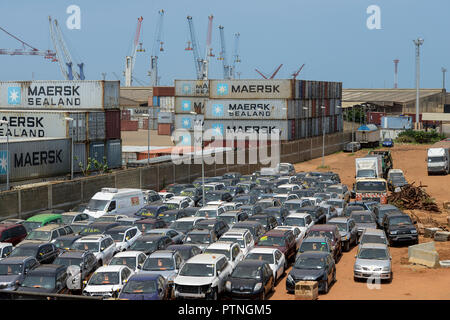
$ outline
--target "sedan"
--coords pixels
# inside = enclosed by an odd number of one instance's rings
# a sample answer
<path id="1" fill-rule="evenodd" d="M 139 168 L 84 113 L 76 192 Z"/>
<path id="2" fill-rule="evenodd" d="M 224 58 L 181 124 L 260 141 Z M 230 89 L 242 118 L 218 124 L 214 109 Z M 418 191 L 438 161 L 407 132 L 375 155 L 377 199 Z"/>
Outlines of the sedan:
<path id="1" fill-rule="evenodd" d="M 354 266 L 354 280 L 358 281 L 359 279 L 376 278 L 383 280 L 384 279 L 388 281 L 388 282 L 392 281 L 392 277 L 393 275 L 391 265 L 391 258 L 388 247 L 384 244 L 374 243 L 366 243 L 360 246 L 358 253 L 355 257 L 356 259 Z"/>
<path id="2" fill-rule="evenodd" d="M 165 280 L 161 275 L 157 274 L 133 274 L 128 280 L 121 290 L 118 298 L 125 300 L 166 300 L 170 298 L 169 288 Z"/>
<path id="3" fill-rule="evenodd" d="M 181 244 L 183 240 L 185 235 L 184 234 L 173 229 L 159 228 L 161 229 L 152 229 L 147 231 L 145 235 L 154 235 L 167 236 L 172 240 L 173 244 Z"/>
<path id="4" fill-rule="evenodd" d="M 353 152 L 357 151 L 361 149 L 361 144 L 358 142 L 348 142 L 344 147 L 344 152 Z"/>
<path id="5" fill-rule="evenodd" d="M 250 250 L 248 254 L 245 259 L 246 260 L 248 259 L 259 260 L 267 262 L 272 269 L 275 282 L 281 278 L 285 272 L 287 268 L 287 263 L 284 254 L 279 250 L 275 248 L 258 248 L 258 247 Z"/>

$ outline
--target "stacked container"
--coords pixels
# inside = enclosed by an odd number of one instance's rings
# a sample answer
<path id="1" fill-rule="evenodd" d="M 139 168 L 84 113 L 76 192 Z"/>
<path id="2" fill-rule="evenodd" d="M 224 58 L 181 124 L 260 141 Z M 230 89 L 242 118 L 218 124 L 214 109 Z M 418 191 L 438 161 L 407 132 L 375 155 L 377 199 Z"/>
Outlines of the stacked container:
<path id="1" fill-rule="evenodd" d="M 174 119 L 175 105 L 175 89 L 172 85 L 172 87 L 153 87 L 153 96 L 150 101 L 149 97 L 149 105 L 151 105 L 158 108 L 158 112 L 155 115 L 156 128 L 159 135 L 170 135 L 173 130 Z"/>

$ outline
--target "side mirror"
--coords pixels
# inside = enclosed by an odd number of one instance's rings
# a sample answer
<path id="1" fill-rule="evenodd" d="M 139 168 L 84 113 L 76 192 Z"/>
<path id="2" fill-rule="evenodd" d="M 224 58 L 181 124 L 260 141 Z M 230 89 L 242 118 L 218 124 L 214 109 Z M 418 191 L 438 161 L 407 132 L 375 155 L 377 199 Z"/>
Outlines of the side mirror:
<path id="1" fill-rule="evenodd" d="M 141 265 L 137 265 L 137 269 L 141 270 L 142 268 L 142 266 Z"/>
<path id="2" fill-rule="evenodd" d="M 87 280 L 84 280 L 83 283 L 83 285 L 87 285 Z"/>

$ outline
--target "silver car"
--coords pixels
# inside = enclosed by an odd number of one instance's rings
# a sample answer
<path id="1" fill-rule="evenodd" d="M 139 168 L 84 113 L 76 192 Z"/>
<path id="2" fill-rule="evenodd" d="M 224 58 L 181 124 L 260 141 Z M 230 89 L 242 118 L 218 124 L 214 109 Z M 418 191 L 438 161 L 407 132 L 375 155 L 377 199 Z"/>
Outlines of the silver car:
<path id="1" fill-rule="evenodd" d="M 173 285 L 173 281 L 184 264 L 184 260 L 178 251 L 172 250 L 157 250 L 147 257 L 141 269 L 137 274 L 144 274 L 155 273 L 159 274 L 165 278 L 169 286 L 172 287 Z"/>
<path id="2" fill-rule="evenodd" d="M 371 211 L 367 210 L 357 210 L 359 211 L 354 211 L 353 210 L 349 217 L 355 221 L 358 232 L 358 238 L 366 228 L 372 228 L 376 229 L 377 227 L 376 218 L 374 214 Z"/>
<path id="3" fill-rule="evenodd" d="M 388 243 L 386 235 L 384 231 L 380 229 L 366 228 L 361 235 L 359 241 L 360 246 L 366 243 L 379 243 L 383 244 L 388 245 Z"/>
<path id="4" fill-rule="evenodd" d="M 391 263 L 391 259 L 388 246 L 383 244 L 375 243 L 365 243 L 359 247 L 358 254 L 355 256 L 356 260 L 354 266 L 354 280 L 373 278 L 376 279 L 391 281 L 393 276 Z"/>

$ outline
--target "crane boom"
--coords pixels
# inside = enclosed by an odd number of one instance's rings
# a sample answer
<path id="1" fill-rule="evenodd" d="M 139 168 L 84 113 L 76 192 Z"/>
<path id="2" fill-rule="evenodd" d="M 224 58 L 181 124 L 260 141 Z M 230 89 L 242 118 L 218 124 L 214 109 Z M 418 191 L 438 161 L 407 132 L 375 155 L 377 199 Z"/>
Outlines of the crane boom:
<path id="1" fill-rule="evenodd" d="M 202 70 L 203 60 L 204 59 L 200 58 L 199 52 L 199 48 L 195 33 L 195 31 L 194 26 L 191 15 L 187 17 L 190 34 L 192 48 L 194 59 L 194 63 L 198 80 L 202 80 L 203 78 Z"/>
<path id="2" fill-rule="evenodd" d="M 222 60 L 223 67 L 223 71 L 224 79 L 230 79 L 232 78 L 230 72 L 230 66 L 228 65 L 227 58 L 226 48 L 224 32 L 224 27 L 220 25 L 219 28 L 220 32 L 221 50 L 219 60 Z"/>
<path id="3" fill-rule="evenodd" d="M 62 74 L 66 81 L 67 80 L 74 80 L 72 79 L 74 78 L 70 79 L 68 70 L 66 71 L 63 58 L 59 49 L 58 43 L 54 29 L 51 17 L 50 16 L 48 17 L 49 21 L 49 28 L 50 34 L 54 48 L 55 48 L 57 60 Z"/>
<path id="4" fill-rule="evenodd" d="M 131 55 L 127 56 L 126 55 L 125 68 L 125 86 L 131 86 L 133 77 L 132 73 L 134 68 L 135 61 L 137 49 L 139 43 L 140 31 L 143 18 L 142 16 L 138 18 L 138 21 L 134 38 L 133 45 L 131 53 Z"/>
<path id="5" fill-rule="evenodd" d="M 241 62 L 239 55 L 239 43 L 240 33 L 235 33 L 235 47 L 233 63 L 231 73 L 233 79 L 235 78 L 236 66 L 236 64 Z"/>
<path id="6" fill-rule="evenodd" d="M 155 42 L 152 51 L 151 61 L 149 74 L 151 78 L 151 86 L 158 86 L 159 84 L 158 69 L 158 52 L 160 51 L 164 51 L 163 48 L 162 34 L 164 10 L 160 10 L 158 13 L 159 15 L 155 35 Z"/>

